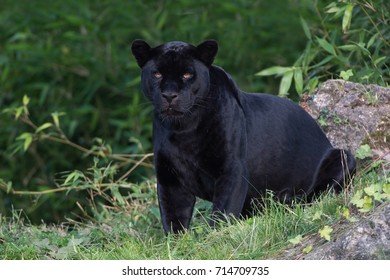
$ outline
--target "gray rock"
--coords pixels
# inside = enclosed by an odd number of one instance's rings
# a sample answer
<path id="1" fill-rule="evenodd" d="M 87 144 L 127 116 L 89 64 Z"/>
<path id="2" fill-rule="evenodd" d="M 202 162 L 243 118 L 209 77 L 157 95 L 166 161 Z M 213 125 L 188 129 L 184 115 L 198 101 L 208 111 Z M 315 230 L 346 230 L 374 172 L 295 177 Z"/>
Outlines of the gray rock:
<path id="1" fill-rule="evenodd" d="M 350 150 L 353 154 L 362 144 L 368 144 L 376 155 L 390 162 L 390 88 L 386 88 L 375 85 L 365 85 L 339 80 L 329 80 L 316 89 L 313 95 L 305 100 L 303 106 L 320 124 L 334 146 Z M 297 256 L 304 259 L 390 259 L 390 202 L 379 207 L 369 216 L 356 223 L 349 223 L 339 229 L 337 234 L 333 234 L 331 241 L 318 246 L 306 255 L 293 251 L 290 257 Z"/>
<path id="2" fill-rule="evenodd" d="M 324 83 L 303 103 L 304 107 L 320 124 L 333 145 L 337 147 L 347 149 L 354 153 L 358 147 L 364 144 L 368 144 L 375 153 L 379 156 L 389 155 L 390 147 L 390 88 L 386 88 L 375 85 L 364 85 L 341 80 L 329 80 Z"/>
<path id="3" fill-rule="evenodd" d="M 369 260 L 390 259 L 390 202 L 377 208 L 373 214 L 353 226 L 346 228 L 344 232 L 338 235 L 337 239 L 326 243 L 319 247 L 314 249 L 314 250 L 301 258 L 305 259 L 318 260 L 322 259 L 331 260 L 354 259 Z"/>

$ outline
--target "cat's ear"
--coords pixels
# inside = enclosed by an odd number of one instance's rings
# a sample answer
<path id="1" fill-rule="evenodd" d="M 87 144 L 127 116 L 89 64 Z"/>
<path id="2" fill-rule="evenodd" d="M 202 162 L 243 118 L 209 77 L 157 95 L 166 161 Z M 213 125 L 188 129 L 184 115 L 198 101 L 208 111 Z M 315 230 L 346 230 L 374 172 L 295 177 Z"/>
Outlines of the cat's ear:
<path id="1" fill-rule="evenodd" d="M 138 65 L 142 68 L 150 59 L 150 53 L 151 47 L 143 40 L 138 39 L 133 41 L 131 48 L 133 54 L 136 59 Z"/>
<path id="2" fill-rule="evenodd" d="M 197 46 L 196 49 L 197 58 L 201 61 L 207 66 L 211 66 L 218 51 L 218 45 L 217 41 L 213 40 L 207 40 Z"/>

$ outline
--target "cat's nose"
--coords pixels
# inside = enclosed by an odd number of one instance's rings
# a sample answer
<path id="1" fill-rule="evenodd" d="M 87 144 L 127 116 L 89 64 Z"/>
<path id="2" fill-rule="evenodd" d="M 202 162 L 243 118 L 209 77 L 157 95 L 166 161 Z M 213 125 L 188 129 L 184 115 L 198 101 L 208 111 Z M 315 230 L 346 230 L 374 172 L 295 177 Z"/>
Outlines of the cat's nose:
<path id="1" fill-rule="evenodd" d="M 162 94 L 163 98 L 169 103 L 172 103 L 173 100 L 178 97 L 177 93 L 173 92 L 165 92 L 163 93 Z"/>

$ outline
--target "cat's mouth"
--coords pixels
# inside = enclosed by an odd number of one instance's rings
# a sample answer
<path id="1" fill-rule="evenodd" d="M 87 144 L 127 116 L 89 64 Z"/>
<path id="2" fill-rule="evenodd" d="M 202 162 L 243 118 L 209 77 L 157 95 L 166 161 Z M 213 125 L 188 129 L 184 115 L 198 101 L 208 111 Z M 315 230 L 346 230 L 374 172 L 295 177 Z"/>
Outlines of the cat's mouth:
<path id="1" fill-rule="evenodd" d="M 170 117 L 179 118 L 184 116 L 185 114 L 185 112 L 181 110 L 173 108 L 173 107 L 170 106 L 160 111 L 160 115 L 163 117 Z"/>

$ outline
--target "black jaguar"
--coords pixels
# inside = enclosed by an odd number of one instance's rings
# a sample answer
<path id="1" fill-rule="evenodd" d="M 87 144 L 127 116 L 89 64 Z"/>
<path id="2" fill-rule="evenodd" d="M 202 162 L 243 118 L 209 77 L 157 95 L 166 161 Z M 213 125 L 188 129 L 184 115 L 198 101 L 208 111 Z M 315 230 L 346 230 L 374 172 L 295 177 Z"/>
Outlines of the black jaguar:
<path id="1" fill-rule="evenodd" d="M 212 202 L 213 215 L 232 215 L 236 217 L 245 216 L 252 214 L 253 200 L 260 198 L 269 190 L 274 192 L 276 198 L 284 202 L 288 202 L 296 198 L 311 199 L 313 195 L 330 188 L 340 190 L 354 172 L 356 162 L 350 152 L 332 147 L 322 130 L 312 118 L 300 107 L 287 99 L 267 94 L 250 94 L 240 91 L 229 74 L 219 67 L 212 64 L 218 49 L 217 42 L 210 40 L 206 41 L 197 46 L 182 42 L 171 42 L 152 48 L 145 41 L 135 40 L 132 45 L 132 51 L 142 71 L 142 88 L 144 93 L 154 106 L 153 139 L 155 165 L 157 176 L 158 197 L 164 232 L 177 232 L 189 227 L 195 201 L 197 196 Z"/>

